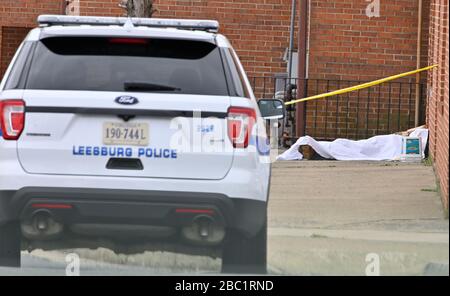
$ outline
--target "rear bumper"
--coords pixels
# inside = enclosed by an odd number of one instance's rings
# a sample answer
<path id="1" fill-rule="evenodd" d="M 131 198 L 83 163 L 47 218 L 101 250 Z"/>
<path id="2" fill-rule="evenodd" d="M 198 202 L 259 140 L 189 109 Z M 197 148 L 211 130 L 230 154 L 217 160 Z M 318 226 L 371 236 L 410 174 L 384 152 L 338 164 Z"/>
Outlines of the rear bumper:
<path id="1" fill-rule="evenodd" d="M 15 191 L 0 191 L 0 224 L 16 220 L 26 221 L 38 210 L 49 211 L 56 221 L 65 224 L 83 223 L 88 224 L 115 224 L 169 226 L 175 227 L 188 225 L 194 217 L 200 214 L 209 215 L 218 223 L 228 228 L 236 229 L 250 236 L 255 235 L 265 223 L 267 212 L 267 203 L 263 201 L 235 198 L 231 198 L 223 194 L 170 191 L 128 190 L 111 189 L 70 188 L 28 187 Z"/>
<path id="2" fill-rule="evenodd" d="M 112 190 L 131 189 L 141 191 L 150 191 L 168 192 L 172 191 L 189 192 L 202 192 L 219 193 L 231 198 L 248 199 L 263 201 L 267 201 L 271 168 L 270 164 L 259 161 L 259 158 L 245 151 L 235 151 L 232 167 L 224 179 L 220 180 L 180 179 L 156 178 L 128 177 L 98 176 L 70 175 L 28 174 L 23 169 L 17 159 L 17 148 L 14 142 L 5 142 L 0 141 L 0 191 L 16 191 L 23 188 L 36 187 L 52 188 L 57 187 L 70 188 L 94 188 Z M 43 167 L 47 160 L 43 159 Z M 200 169 L 194 166 L 192 170 Z"/>

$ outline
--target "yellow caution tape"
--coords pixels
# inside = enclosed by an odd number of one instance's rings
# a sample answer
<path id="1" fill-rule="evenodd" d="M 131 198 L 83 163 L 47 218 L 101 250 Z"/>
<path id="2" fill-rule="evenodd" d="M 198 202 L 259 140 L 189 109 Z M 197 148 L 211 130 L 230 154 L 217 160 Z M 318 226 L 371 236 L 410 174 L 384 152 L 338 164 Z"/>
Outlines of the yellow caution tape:
<path id="1" fill-rule="evenodd" d="M 285 103 L 285 105 L 289 105 L 307 101 L 338 95 L 362 89 L 367 88 L 400 78 L 418 73 L 432 69 L 439 65 L 430 66 L 415 70 L 396 75 L 369 82 L 354 86 L 345 88 L 338 90 L 330 92 L 312 96 L 300 99 L 293 100 Z"/>

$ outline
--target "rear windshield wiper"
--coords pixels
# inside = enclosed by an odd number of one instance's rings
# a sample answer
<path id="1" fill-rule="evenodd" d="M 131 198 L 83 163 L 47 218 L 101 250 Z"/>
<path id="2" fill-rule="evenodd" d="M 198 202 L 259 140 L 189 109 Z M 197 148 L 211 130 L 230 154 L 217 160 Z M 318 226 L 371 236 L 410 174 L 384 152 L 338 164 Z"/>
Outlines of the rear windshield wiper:
<path id="1" fill-rule="evenodd" d="M 124 90 L 127 91 L 180 91 L 181 89 L 179 88 L 167 85 L 151 83 L 143 82 L 125 82 L 124 85 Z"/>

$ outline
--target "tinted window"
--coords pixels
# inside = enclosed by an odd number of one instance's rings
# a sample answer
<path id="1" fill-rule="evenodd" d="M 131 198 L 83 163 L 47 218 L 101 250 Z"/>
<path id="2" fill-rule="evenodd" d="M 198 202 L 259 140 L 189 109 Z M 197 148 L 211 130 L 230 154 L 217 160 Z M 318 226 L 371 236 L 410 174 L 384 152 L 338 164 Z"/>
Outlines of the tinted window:
<path id="1" fill-rule="evenodd" d="M 14 89 L 19 88 L 19 84 L 22 84 L 21 81 L 25 79 L 22 77 L 22 73 L 26 73 L 24 70 L 26 63 L 27 65 L 27 60 L 30 56 L 31 46 L 32 48 L 32 43 L 30 42 L 25 42 L 19 53 L 7 80 L 5 87 L 5 89 Z"/>
<path id="2" fill-rule="evenodd" d="M 231 91 L 233 96 L 244 97 L 244 90 L 241 82 L 239 73 L 237 67 L 233 58 L 230 51 L 228 50 L 224 50 L 224 55 L 226 59 L 229 70 L 231 89 L 233 90 Z"/>
<path id="3" fill-rule="evenodd" d="M 250 94 L 245 84 L 243 74 L 238 66 L 238 60 L 237 56 L 232 49 L 223 49 L 222 51 L 225 58 L 226 63 L 227 67 L 227 77 L 229 82 L 230 94 L 232 96 L 234 96 L 250 98 Z"/>
<path id="4" fill-rule="evenodd" d="M 239 80 L 239 89 L 242 89 L 243 95 L 245 97 L 250 98 L 250 94 L 248 88 L 247 90 L 246 84 L 244 80 L 244 74 L 240 70 L 238 66 L 238 58 L 235 52 L 231 49 L 229 49 L 229 51 L 234 63 L 234 67 L 235 67 L 238 74 Z"/>
<path id="5" fill-rule="evenodd" d="M 134 82 L 170 86 L 177 90 L 160 89 L 151 91 L 189 94 L 212 95 L 228 95 L 227 85 L 219 50 L 214 44 L 196 41 L 161 39 L 91 38 L 82 37 L 78 38 L 49 38 L 42 41 L 37 45 L 27 84 L 27 89 L 70 90 L 113 91 L 124 91 L 125 83 Z"/>

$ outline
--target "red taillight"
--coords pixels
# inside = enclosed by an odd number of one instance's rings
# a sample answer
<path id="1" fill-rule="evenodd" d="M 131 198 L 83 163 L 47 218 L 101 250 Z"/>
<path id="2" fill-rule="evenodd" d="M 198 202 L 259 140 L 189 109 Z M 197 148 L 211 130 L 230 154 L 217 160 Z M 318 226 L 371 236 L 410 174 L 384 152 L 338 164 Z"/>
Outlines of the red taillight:
<path id="1" fill-rule="evenodd" d="M 0 102 L 0 124 L 3 138 L 6 140 L 17 140 L 20 136 L 24 128 L 25 120 L 25 105 L 24 101 L 20 100 L 5 100 Z"/>
<path id="2" fill-rule="evenodd" d="M 109 42 L 115 44 L 134 44 L 139 45 L 148 44 L 148 40 L 147 39 L 131 38 L 113 38 L 109 39 Z"/>
<path id="3" fill-rule="evenodd" d="M 180 213 L 197 214 L 208 214 L 212 215 L 214 214 L 214 210 L 210 209 L 197 209 L 181 208 L 177 208 L 176 211 L 176 213 Z"/>
<path id="4" fill-rule="evenodd" d="M 73 208 L 72 205 L 66 204 L 32 204 L 32 208 L 47 209 L 71 209 Z"/>
<path id="5" fill-rule="evenodd" d="M 235 148 L 244 148 L 248 147 L 250 135 L 251 132 L 256 120 L 256 114 L 255 110 L 250 108 L 236 107 L 230 107 L 228 111 L 228 134 L 230 139 L 232 143 Z"/>

